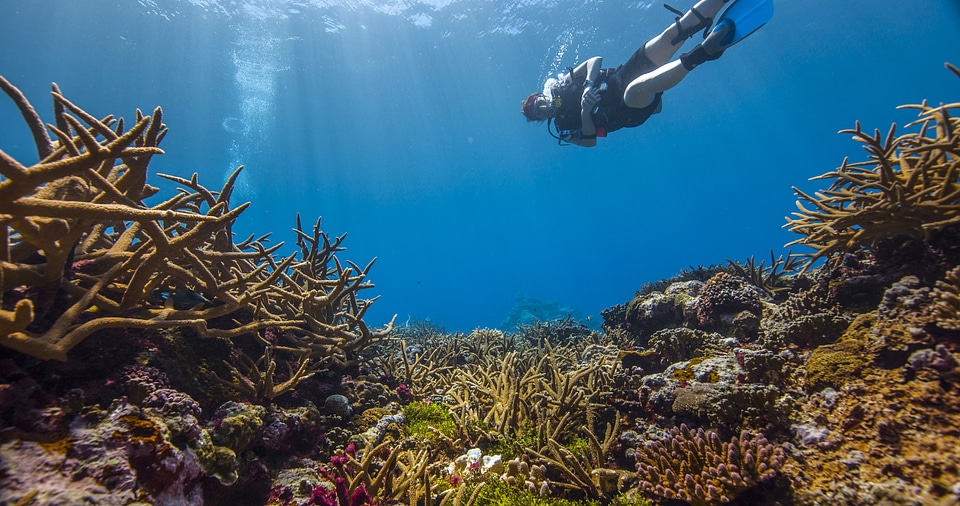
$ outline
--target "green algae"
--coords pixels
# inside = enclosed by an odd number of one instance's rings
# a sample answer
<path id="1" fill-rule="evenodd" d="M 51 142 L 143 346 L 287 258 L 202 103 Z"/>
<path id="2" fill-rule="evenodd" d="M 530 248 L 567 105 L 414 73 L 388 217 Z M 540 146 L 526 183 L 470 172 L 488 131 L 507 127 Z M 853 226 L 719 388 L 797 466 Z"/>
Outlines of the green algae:
<path id="1" fill-rule="evenodd" d="M 501 480 L 492 480 L 484 485 L 480 491 L 474 504 L 476 506 L 600 506 L 599 502 L 591 500 L 572 500 L 538 495 L 518 486 L 513 486 Z"/>
<path id="2" fill-rule="evenodd" d="M 451 439 L 456 437 L 456 423 L 446 407 L 438 403 L 414 402 L 404 407 L 405 427 L 406 435 L 420 438 L 437 443 L 441 435 Z"/>

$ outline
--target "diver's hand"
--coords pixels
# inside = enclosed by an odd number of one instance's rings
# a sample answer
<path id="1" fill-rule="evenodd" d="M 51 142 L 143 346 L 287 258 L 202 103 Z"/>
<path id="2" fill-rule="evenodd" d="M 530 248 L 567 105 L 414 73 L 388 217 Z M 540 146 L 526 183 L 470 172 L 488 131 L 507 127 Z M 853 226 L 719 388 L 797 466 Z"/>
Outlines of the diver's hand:
<path id="1" fill-rule="evenodd" d="M 600 96 L 599 91 L 594 89 L 591 87 L 586 87 L 583 92 L 581 101 L 582 111 L 592 111 L 597 104 L 600 100 Z"/>

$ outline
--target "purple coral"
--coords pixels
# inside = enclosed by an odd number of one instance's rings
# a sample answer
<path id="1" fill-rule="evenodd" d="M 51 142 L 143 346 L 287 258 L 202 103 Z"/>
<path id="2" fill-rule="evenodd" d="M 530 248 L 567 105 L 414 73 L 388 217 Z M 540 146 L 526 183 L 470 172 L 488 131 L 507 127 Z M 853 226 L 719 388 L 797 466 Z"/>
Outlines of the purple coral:
<path id="1" fill-rule="evenodd" d="M 907 362 L 909 366 L 912 370 L 917 371 L 926 368 L 942 372 L 949 372 L 959 364 L 944 344 L 937 344 L 935 351 L 928 348 L 919 350 L 910 355 Z"/>
<path id="2" fill-rule="evenodd" d="M 169 379 L 165 373 L 154 367 L 138 365 L 125 366 L 118 374 L 118 381 L 125 389 L 132 402 L 137 404 L 144 399 L 151 393 L 159 389 L 165 389 L 170 388 L 170 383 Z"/>
<path id="3" fill-rule="evenodd" d="M 322 484 L 314 488 L 309 505 L 330 506 L 370 506 L 374 504 L 373 499 L 362 484 L 358 485 L 352 492 L 348 489 L 347 478 L 353 474 L 347 465 L 354 456 L 356 451 L 354 446 L 351 442 L 346 448 L 345 453 L 341 453 L 331 456 L 330 465 L 335 471 L 331 472 L 322 467 L 318 470 L 320 475 L 334 483 L 332 490 L 329 486 Z"/>
<path id="4" fill-rule="evenodd" d="M 693 431 L 682 425 L 678 428 L 673 428 L 664 440 L 650 443 L 637 450 L 638 472 L 642 488 L 647 492 L 666 498 L 683 500 L 697 506 L 728 502 L 747 489 L 774 476 L 784 461 L 782 449 L 773 446 L 761 434 L 751 437 L 745 430 L 727 442 L 722 442 L 716 432 L 700 429 Z"/>
<path id="5" fill-rule="evenodd" d="M 173 438 L 182 437 L 189 441 L 197 440 L 200 436 L 201 428 L 198 420 L 201 415 L 201 409 L 198 403 L 187 394 L 173 389 L 165 388 L 159 388 L 148 394 L 142 403 L 142 407 L 148 408 L 163 418 Z"/>
<path id="6" fill-rule="evenodd" d="M 143 407 L 149 407 L 154 408 L 161 414 L 165 416 L 169 416 L 180 415 L 178 416 L 191 415 L 199 419 L 201 413 L 201 409 L 199 405 L 192 397 L 185 393 L 175 390 L 167 388 L 160 388 L 147 395 L 142 404 Z"/>

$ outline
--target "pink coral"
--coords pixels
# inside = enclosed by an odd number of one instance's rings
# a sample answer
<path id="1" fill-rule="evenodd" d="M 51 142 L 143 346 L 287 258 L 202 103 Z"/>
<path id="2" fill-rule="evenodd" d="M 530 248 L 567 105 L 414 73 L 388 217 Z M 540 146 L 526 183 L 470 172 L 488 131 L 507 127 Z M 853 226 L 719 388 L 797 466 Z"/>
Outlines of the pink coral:
<path id="1" fill-rule="evenodd" d="M 727 442 L 722 442 L 716 432 L 700 429 L 693 431 L 682 425 L 678 428 L 672 428 L 668 437 L 638 449 L 638 470 L 641 486 L 646 492 L 670 499 L 680 499 L 688 502 L 693 506 L 701 506 L 728 502 L 747 489 L 774 476 L 784 461 L 783 450 L 767 442 L 762 434 L 751 437 L 745 430 Z"/>

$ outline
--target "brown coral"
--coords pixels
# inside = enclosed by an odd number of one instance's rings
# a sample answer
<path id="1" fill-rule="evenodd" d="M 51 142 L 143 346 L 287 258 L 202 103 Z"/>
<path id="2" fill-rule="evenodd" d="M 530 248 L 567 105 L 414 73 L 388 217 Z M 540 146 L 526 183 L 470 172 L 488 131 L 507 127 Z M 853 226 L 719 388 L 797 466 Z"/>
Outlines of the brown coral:
<path id="1" fill-rule="evenodd" d="M 827 283 L 818 283 L 811 288 L 790 293 L 784 301 L 775 306 L 767 306 L 764 310 L 764 317 L 761 323 L 764 346 L 772 350 L 778 350 L 789 345 L 798 345 L 804 347 L 812 347 L 833 342 L 842 334 L 852 320 L 852 316 L 844 315 L 841 307 L 829 293 Z"/>
<path id="2" fill-rule="evenodd" d="M 934 291 L 934 295 L 937 299 L 936 311 L 938 318 L 937 325 L 942 328 L 956 331 L 960 330 L 960 267 L 956 267 L 946 273 L 945 280 L 936 282 L 936 287 Z"/>
<path id="3" fill-rule="evenodd" d="M 694 506 L 702 506 L 730 501 L 742 492 L 763 481 L 774 477 L 784 460 L 783 451 L 769 443 L 761 433 L 751 437 L 745 430 L 727 442 L 722 442 L 716 432 L 699 429 L 693 431 L 682 424 L 679 429 L 674 427 L 664 440 L 651 443 L 637 450 L 638 472 L 643 490 L 662 497 L 687 501 Z"/>
<path id="4" fill-rule="evenodd" d="M 698 324 L 703 328 L 711 329 L 720 326 L 725 318 L 743 311 L 747 311 L 757 316 L 762 313 L 762 301 L 768 298 L 767 294 L 760 289 L 743 278 L 724 272 L 720 272 L 708 280 L 699 294 L 699 298 L 696 307 L 696 315 Z"/>
<path id="5" fill-rule="evenodd" d="M 871 362 L 872 357 L 869 351 L 869 342 L 870 331 L 875 327 L 877 319 L 876 314 L 872 312 L 861 316 L 852 322 L 844 334 L 834 343 L 817 347 L 811 354 L 806 363 L 806 384 L 808 391 L 815 392 L 827 387 L 839 388 L 849 381 L 860 378 Z"/>
<path id="6" fill-rule="evenodd" d="M 960 109 L 960 102 L 931 107 L 925 103 L 901 107 L 919 109 L 919 119 L 907 126 L 919 126 L 918 132 L 896 136 L 896 123 L 885 136 L 877 129 L 872 136 L 863 131 L 858 121 L 855 129 L 840 131 L 851 135 L 869 152 L 868 161 L 849 163 L 846 158 L 837 170 L 811 179 L 833 179 L 830 188 L 811 196 L 794 187 L 800 199 L 797 203 L 799 211 L 788 217 L 785 227 L 804 236 L 786 245 L 802 244 L 814 248 L 805 269 L 819 258 L 869 247 L 886 238 L 905 236 L 926 239 L 931 232 L 960 222 L 960 120 L 951 117 L 951 110 Z M 948 68 L 960 78 L 960 70 L 947 63 Z"/>

